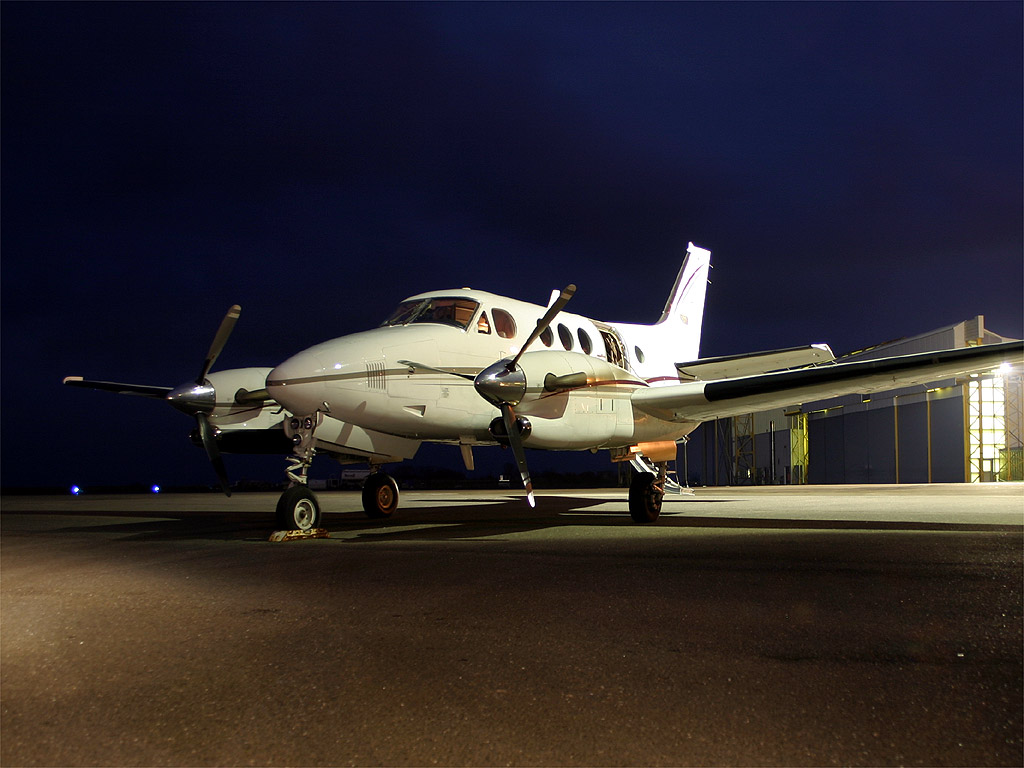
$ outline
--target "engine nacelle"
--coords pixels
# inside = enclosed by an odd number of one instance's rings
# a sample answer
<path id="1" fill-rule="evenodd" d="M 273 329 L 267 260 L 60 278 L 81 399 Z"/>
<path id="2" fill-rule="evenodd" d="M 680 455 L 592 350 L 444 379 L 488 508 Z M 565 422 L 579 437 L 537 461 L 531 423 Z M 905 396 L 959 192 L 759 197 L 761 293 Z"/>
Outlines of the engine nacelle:
<path id="1" fill-rule="evenodd" d="M 596 446 L 629 444 L 633 437 L 634 423 L 630 398 L 635 388 L 647 386 L 646 382 L 627 371 L 604 360 L 579 353 L 554 350 L 541 350 L 524 354 L 518 364 L 526 378 L 526 394 L 515 409 L 517 416 L 525 416 L 531 424 L 530 435 L 523 440 L 524 446 L 557 450 L 571 450 L 591 448 Z"/>
<path id="2" fill-rule="evenodd" d="M 241 402 L 237 399 L 240 394 L 255 393 L 264 390 L 267 376 L 272 368 L 240 368 L 217 371 L 209 374 L 206 381 L 212 395 L 209 399 L 210 408 L 207 412 L 211 422 L 222 430 L 239 428 L 244 429 L 265 429 L 281 422 L 284 418 L 281 406 L 271 399 L 248 398 Z"/>

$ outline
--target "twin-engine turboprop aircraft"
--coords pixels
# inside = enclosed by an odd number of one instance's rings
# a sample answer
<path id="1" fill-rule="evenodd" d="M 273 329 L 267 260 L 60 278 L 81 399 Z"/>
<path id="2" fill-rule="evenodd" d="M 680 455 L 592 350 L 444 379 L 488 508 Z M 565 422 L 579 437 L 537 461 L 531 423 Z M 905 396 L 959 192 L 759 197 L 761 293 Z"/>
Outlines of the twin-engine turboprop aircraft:
<path id="1" fill-rule="evenodd" d="M 839 364 L 825 344 L 737 356 L 700 359 L 698 353 L 711 252 L 691 244 L 658 322 L 651 325 L 602 322 L 563 311 L 576 286 L 553 292 L 547 308 L 470 288 L 430 292 L 406 298 L 378 328 L 338 338 L 304 350 L 275 367 L 210 371 L 240 315 L 234 305 L 223 319 L 196 381 L 172 388 L 66 378 L 64 384 L 164 399 L 198 420 L 194 440 L 204 446 L 226 493 L 230 494 L 221 452 L 289 454 L 288 486 L 276 508 L 280 528 L 309 530 L 321 524 L 320 506 L 307 485 L 307 473 L 315 453 L 325 453 L 341 463 L 368 463 L 372 469 L 361 495 L 369 517 L 389 518 L 398 506 L 399 494 L 395 481 L 381 470 L 382 465 L 413 458 L 422 441 L 459 445 L 467 469 L 473 470 L 473 446 L 510 444 L 531 506 L 535 502 L 524 447 L 552 450 L 609 450 L 613 461 L 629 460 L 637 471 L 629 489 L 629 513 L 639 523 L 657 519 L 666 487 L 668 463 L 676 459 L 677 444 L 703 421 L 851 393 L 870 393 L 994 368 L 1005 361 L 1020 361 L 1024 346 L 1017 342 Z"/>

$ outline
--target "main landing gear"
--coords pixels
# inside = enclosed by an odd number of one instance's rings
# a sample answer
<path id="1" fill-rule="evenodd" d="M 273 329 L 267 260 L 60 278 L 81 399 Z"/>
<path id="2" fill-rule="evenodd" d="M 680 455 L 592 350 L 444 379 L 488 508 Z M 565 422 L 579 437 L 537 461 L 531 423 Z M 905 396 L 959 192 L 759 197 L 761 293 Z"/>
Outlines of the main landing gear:
<path id="1" fill-rule="evenodd" d="M 667 462 L 660 462 L 656 464 L 657 473 L 643 472 L 635 472 L 629 490 L 629 509 L 632 519 L 638 523 L 654 522 L 661 513 L 667 475 Z"/>
<path id="2" fill-rule="evenodd" d="M 389 519 L 397 508 L 399 500 L 399 491 L 396 483 L 392 477 L 379 471 L 369 475 L 366 479 L 362 492 L 362 501 L 365 514 L 371 519 Z"/>
<path id="3" fill-rule="evenodd" d="M 286 472 L 290 485 L 279 498 L 276 509 L 276 524 L 280 530 L 310 531 L 322 525 L 322 513 L 315 494 L 307 487 L 308 471 L 315 453 L 314 433 L 323 416 L 318 412 L 314 415 L 293 417 L 285 422 L 284 431 L 293 444 L 293 455 L 289 457 Z M 384 472 L 378 471 L 367 476 L 362 493 L 362 501 L 365 514 L 372 519 L 389 519 L 398 507 L 399 491 L 395 480 Z"/>

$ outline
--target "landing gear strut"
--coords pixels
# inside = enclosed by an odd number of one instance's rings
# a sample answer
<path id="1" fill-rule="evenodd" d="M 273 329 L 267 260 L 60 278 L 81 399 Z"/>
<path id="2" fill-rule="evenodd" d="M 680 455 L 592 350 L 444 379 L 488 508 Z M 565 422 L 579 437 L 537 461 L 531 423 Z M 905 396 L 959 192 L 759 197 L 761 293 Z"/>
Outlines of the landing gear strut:
<path id="1" fill-rule="evenodd" d="M 660 514 L 665 490 L 665 483 L 667 475 L 667 462 L 660 462 L 656 465 L 658 470 L 657 474 L 646 472 L 638 472 L 634 474 L 629 491 L 629 509 L 631 517 L 635 522 L 642 523 L 654 522 Z"/>
<path id="2" fill-rule="evenodd" d="M 285 434 L 293 442 L 293 455 L 289 457 L 286 472 L 290 485 L 280 497 L 276 509 L 276 522 L 279 529 L 308 531 L 320 527 L 322 516 L 318 501 L 307 485 L 308 470 L 315 454 L 315 445 L 313 435 L 322 418 L 322 414 L 318 413 L 306 416 L 295 416 L 287 420 L 284 425 Z"/>

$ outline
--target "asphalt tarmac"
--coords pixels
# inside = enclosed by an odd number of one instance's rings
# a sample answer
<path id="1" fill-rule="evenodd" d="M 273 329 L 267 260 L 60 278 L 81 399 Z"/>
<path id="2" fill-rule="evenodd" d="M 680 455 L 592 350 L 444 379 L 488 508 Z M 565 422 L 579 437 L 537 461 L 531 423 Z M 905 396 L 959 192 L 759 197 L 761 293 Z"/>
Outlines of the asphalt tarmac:
<path id="1" fill-rule="evenodd" d="M 698 489 L 694 497 L 669 500 L 658 523 L 638 527 L 627 518 L 624 491 L 539 492 L 535 511 L 513 492 L 407 492 L 395 519 L 381 523 L 362 517 L 357 493 L 322 493 L 329 538 L 270 543 L 275 494 L 3 498 L 0 508 L 0 762 L 3 766 L 254 765 L 735 765 L 841 765 L 1024 765 L 1024 638 L 1022 632 L 1024 485 L 991 485 Z"/>

